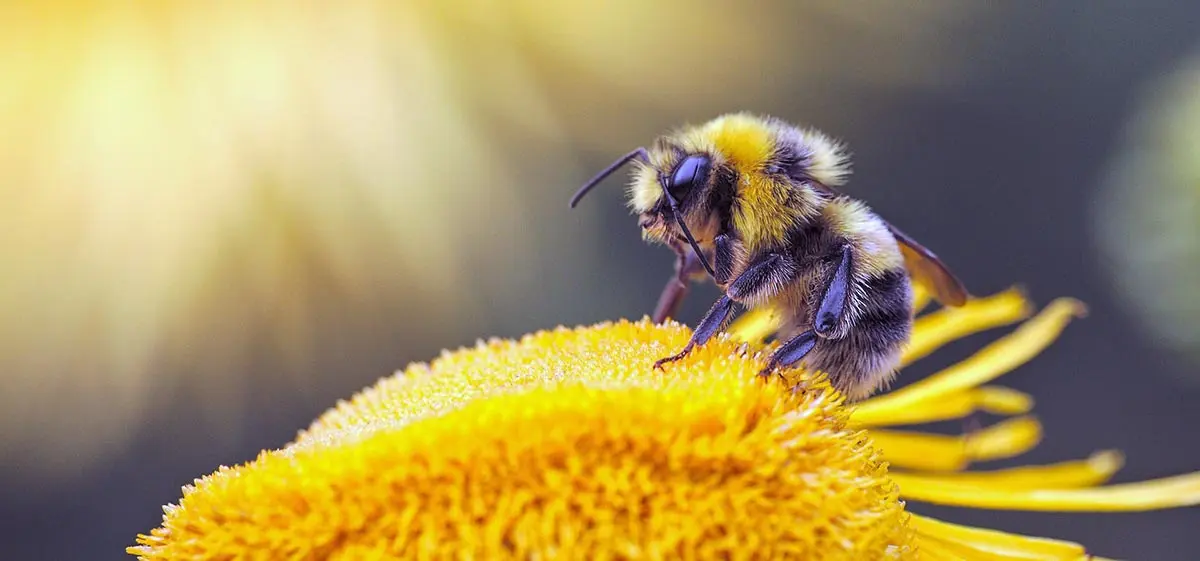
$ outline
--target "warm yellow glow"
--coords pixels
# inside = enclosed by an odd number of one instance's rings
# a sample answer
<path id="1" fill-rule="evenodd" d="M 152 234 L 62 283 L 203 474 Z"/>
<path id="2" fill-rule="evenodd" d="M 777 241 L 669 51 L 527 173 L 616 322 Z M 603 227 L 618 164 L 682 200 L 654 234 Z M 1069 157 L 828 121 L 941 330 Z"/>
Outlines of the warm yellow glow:
<path id="1" fill-rule="evenodd" d="M 1037 443 L 1043 427 L 1028 413 L 1029 397 L 1005 388 L 979 386 L 1030 359 L 1054 341 L 1083 305 L 1062 298 L 960 364 L 897 391 L 848 407 L 820 374 L 785 370 L 784 381 L 758 379 L 766 348 L 723 334 L 662 373 L 651 368 L 655 360 L 686 342 L 690 332 L 677 324 L 655 326 L 646 320 L 540 332 L 515 341 L 495 340 L 443 355 L 430 364 L 414 364 L 326 412 L 293 443 L 245 465 L 222 469 L 185 489 L 180 505 L 167 507 L 163 523 L 127 551 L 148 560 L 257 556 L 410 558 L 464 555 L 490 558 L 668 556 L 834 559 L 1087 559 L 1080 544 L 961 526 L 904 513 L 904 499 L 980 508 L 1075 511 L 1145 510 L 1200 504 L 1200 472 L 1139 483 L 1102 486 L 1122 466 L 1121 454 L 1108 450 L 1081 461 L 989 471 L 964 471 L 973 461 L 1017 456 Z M 918 321 L 924 340 L 945 342 L 1027 312 L 1028 301 L 1013 291 L 956 309 L 936 312 Z M 876 428 L 861 431 L 863 410 L 877 427 L 965 414 L 976 407 L 1016 416 L 967 435 L 949 436 Z M 923 415 L 896 408 L 895 403 L 935 412 Z M 967 404 L 950 411 L 938 404 L 948 400 Z"/>
<path id="2" fill-rule="evenodd" d="M 0 442 L 21 438 L 39 466 L 79 466 L 133 434 L 152 387 L 174 390 L 182 384 L 190 396 L 223 413 L 235 412 L 250 353 L 271 349 L 305 364 L 321 306 L 400 306 L 415 312 L 437 310 L 447 325 L 455 323 L 460 305 L 471 302 L 459 256 L 485 239 L 474 226 L 485 221 L 515 247 L 529 242 L 507 169 L 459 109 L 446 102 L 454 87 L 445 74 L 446 55 L 429 49 L 426 36 L 406 16 L 378 29 L 381 9 L 297 8 L 285 3 L 17 3 L 0 6 L 0 123 L 0 221 L 5 224 L 0 239 L 0 363 Z M 192 380 L 156 379 L 150 364 L 186 356 Z M 490 197 L 468 197 L 486 180 Z"/>
<path id="3" fill-rule="evenodd" d="M 787 82 L 870 83 L 887 87 L 942 83 L 961 66 L 911 26 L 953 28 L 970 10 L 950 1 L 918 6 L 847 7 L 838 2 L 776 6 L 762 13 L 672 0 L 650 3 L 629 0 L 581 5 L 533 0 L 510 2 L 388 2 L 364 0 L 298 6 L 289 2 L 48 2 L 0 2 L 0 310 L 0 446 L 19 450 L 41 478 L 63 465 L 71 475 L 139 432 L 147 407 L 171 408 L 161 397 L 183 395 L 210 414 L 200 422 L 236 420 L 252 382 L 281 393 L 328 382 L 313 375 L 330 324 L 361 322 L 356 329 L 386 328 L 402 339 L 446 339 L 466 333 L 480 303 L 492 300 L 560 308 L 532 285 L 543 280 L 545 263 L 560 271 L 582 271 L 560 283 L 591 293 L 592 239 L 612 232 L 591 226 L 602 206 L 564 213 L 563 199 L 583 176 L 576 147 L 616 154 L 685 119 L 745 101 L 830 96 L 831 88 L 783 88 Z M 890 47 L 841 50 L 851 65 L 827 57 L 827 38 L 845 36 Z M 254 359 L 264 357 L 297 379 L 276 383 Z M 795 34 L 794 23 L 815 16 L 825 23 Z M 734 42 L 710 40 L 716 34 L 749 29 Z M 761 72 L 770 67 L 781 74 L 764 82 Z"/>

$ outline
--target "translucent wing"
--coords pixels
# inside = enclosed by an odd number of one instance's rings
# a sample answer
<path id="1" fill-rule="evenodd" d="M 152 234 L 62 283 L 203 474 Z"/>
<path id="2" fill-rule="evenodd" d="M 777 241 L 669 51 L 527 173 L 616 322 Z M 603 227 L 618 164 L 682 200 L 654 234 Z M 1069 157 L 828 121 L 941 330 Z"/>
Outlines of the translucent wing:
<path id="1" fill-rule="evenodd" d="M 897 241 L 909 272 L 913 280 L 929 290 L 938 301 L 944 305 L 954 307 L 963 305 L 969 296 L 965 287 L 949 270 L 946 266 L 935 254 L 889 223 L 889 229 Z"/>
<path id="2" fill-rule="evenodd" d="M 885 220 L 884 222 L 898 243 L 907 268 L 913 280 L 930 291 L 935 298 L 943 305 L 954 307 L 963 305 L 969 296 L 963 283 L 953 275 L 948 268 L 933 252 L 926 248 Z M 815 181 L 808 181 L 811 186 L 832 196 L 844 196 L 836 189 Z"/>

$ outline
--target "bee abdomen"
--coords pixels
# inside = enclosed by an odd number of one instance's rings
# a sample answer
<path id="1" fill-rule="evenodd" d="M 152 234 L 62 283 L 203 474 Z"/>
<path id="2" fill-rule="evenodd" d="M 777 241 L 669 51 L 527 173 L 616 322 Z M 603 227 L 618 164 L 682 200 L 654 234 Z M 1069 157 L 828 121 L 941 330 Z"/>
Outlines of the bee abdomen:
<path id="1" fill-rule="evenodd" d="M 859 304 L 860 314 L 855 320 L 853 330 L 867 324 L 878 327 L 882 340 L 905 343 L 911 334 L 912 312 L 912 289 L 907 272 L 902 269 L 891 269 L 872 276 L 863 283 L 862 300 Z"/>
<path id="2" fill-rule="evenodd" d="M 912 291 L 908 276 L 903 269 L 893 269 L 880 272 L 862 281 L 856 304 L 857 312 L 844 336 L 840 338 L 821 340 L 804 360 L 808 369 L 826 372 L 833 386 L 851 399 L 860 399 L 868 396 L 890 381 L 894 377 L 903 349 L 911 334 L 912 324 Z"/>

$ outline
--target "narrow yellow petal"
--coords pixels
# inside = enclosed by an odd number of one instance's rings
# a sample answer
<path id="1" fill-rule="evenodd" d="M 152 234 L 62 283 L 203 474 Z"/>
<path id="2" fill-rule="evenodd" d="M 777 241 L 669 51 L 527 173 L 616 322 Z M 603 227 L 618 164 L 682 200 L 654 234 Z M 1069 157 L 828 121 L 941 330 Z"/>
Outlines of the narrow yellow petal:
<path id="1" fill-rule="evenodd" d="M 921 540 L 921 551 L 925 550 L 930 539 L 934 540 L 954 551 L 971 559 L 1018 559 L 1073 560 L 1086 555 L 1085 549 L 1076 543 L 1046 538 L 1026 536 L 987 529 L 977 528 L 953 524 L 914 514 L 910 517 L 910 526 L 914 529 Z"/>
<path id="2" fill-rule="evenodd" d="M 980 484 L 948 482 L 936 477 L 894 473 L 891 478 L 899 485 L 903 498 L 935 504 L 1004 510 L 1044 511 L 1131 512 L 1200 505 L 1200 471 L 1188 474 L 1142 482 L 1083 489 L 1025 489 L 995 488 Z"/>
<path id="3" fill-rule="evenodd" d="M 934 540 L 921 540 L 919 547 L 920 559 L 928 561 L 965 561 L 967 559 L 942 542 Z"/>
<path id="4" fill-rule="evenodd" d="M 892 466 L 910 469 L 933 471 L 959 471 L 974 461 L 984 461 L 1014 456 L 1026 452 L 1037 443 L 1041 435 L 1041 425 L 1034 417 L 1018 417 L 997 424 L 968 435 L 952 436 L 903 431 L 881 430 L 869 431 L 873 442 Z"/>
<path id="5" fill-rule="evenodd" d="M 770 307 L 762 307 L 749 310 L 736 319 L 727 331 L 735 340 L 755 344 L 760 343 L 769 336 L 775 333 L 781 325 L 781 317 L 775 309 Z"/>
<path id="6" fill-rule="evenodd" d="M 967 359 L 940 372 L 890 393 L 866 400 L 859 405 L 858 409 L 876 410 L 870 414 L 880 416 L 914 407 L 925 407 L 927 403 L 990 381 L 1030 360 L 1054 341 L 1072 318 L 1083 315 L 1087 309 L 1082 303 L 1074 299 L 1060 298 L 1049 305 L 1040 313 L 1020 326 L 1012 333 L 991 344 Z"/>
<path id="7" fill-rule="evenodd" d="M 993 471 L 949 473 L 931 475 L 909 474 L 892 471 L 893 475 L 939 482 L 979 485 L 999 489 L 1036 489 L 1089 487 L 1102 484 L 1110 479 L 1123 465 L 1123 456 L 1119 451 L 1109 450 L 1095 453 L 1087 459 L 1039 466 L 1027 466 Z"/>
<path id="8" fill-rule="evenodd" d="M 871 427 L 926 423 L 964 417 L 976 411 L 983 411 L 1000 415 L 1018 415 L 1027 413 L 1033 408 L 1033 398 L 1027 394 L 1008 388 L 997 386 L 986 386 L 948 395 L 938 400 L 925 403 L 921 407 L 893 410 L 866 405 L 853 410 L 850 420 L 858 426 Z"/>
<path id="9" fill-rule="evenodd" d="M 929 291 L 919 284 L 913 282 L 913 304 L 912 306 L 914 315 L 918 314 L 928 306 L 932 300 L 932 296 Z"/>
<path id="10" fill-rule="evenodd" d="M 984 461 L 1012 457 L 1023 453 L 1031 449 L 1041 440 L 1042 426 L 1033 416 L 1022 416 L 1000 422 L 987 428 L 965 436 L 967 455 L 974 461 Z"/>
<path id="11" fill-rule="evenodd" d="M 946 344 L 974 333 L 1012 323 L 1028 317 L 1032 312 L 1031 305 L 1025 296 L 1017 289 L 1010 289 L 1003 292 L 983 298 L 969 300 L 962 306 L 955 308 L 943 308 L 917 319 L 914 325 L 913 335 L 905 351 L 901 365 L 906 365 L 926 356 Z"/>
<path id="12" fill-rule="evenodd" d="M 918 470 L 935 471 L 956 471 L 965 468 L 970 461 L 966 458 L 964 442 L 958 437 L 909 432 L 880 430 L 871 430 L 870 434 L 876 448 L 880 450 L 891 466 Z"/>
<path id="13" fill-rule="evenodd" d="M 1024 392 L 1000 386 L 985 386 L 977 389 L 978 408 L 983 411 L 998 415 L 1017 415 L 1028 413 L 1032 408 L 1034 404 L 1033 398 Z"/>
<path id="14" fill-rule="evenodd" d="M 902 365 L 908 364 L 931 353 L 947 343 L 977 332 L 1011 323 L 1028 317 L 1031 312 L 1030 304 L 1021 291 L 1015 288 L 984 298 L 972 299 L 962 306 L 955 308 L 944 308 L 915 320 L 913 335 L 906 349 Z M 742 342 L 759 343 L 777 331 L 782 322 L 781 316 L 774 308 L 762 307 L 749 310 L 736 319 L 726 331 L 735 339 Z M 924 289 L 915 287 L 914 314 L 927 306 L 931 298 Z"/>

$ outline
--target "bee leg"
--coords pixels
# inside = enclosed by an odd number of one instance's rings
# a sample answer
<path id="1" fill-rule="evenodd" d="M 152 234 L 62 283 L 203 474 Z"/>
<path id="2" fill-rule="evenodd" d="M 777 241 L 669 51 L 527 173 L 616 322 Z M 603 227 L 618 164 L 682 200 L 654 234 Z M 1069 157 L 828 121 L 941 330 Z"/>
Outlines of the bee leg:
<path id="1" fill-rule="evenodd" d="M 850 289 L 851 261 L 851 247 L 848 245 L 843 247 L 840 259 L 829 280 L 814 318 L 813 323 L 814 331 L 822 337 L 829 337 L 840 325 L 848 293 Z"/>
<path id="2" fill-rule="evenodd" d="M 795 269 L 785 254 L 773 253 L 761 258 L 741 273 L 729 286 L 726 294 L 718 300 L 696 328 L 690 341 L 680 353 L 660 360 L 655 363 L 655 368 L 661 368 L 662 364 L 675 361 L 687 356 L 695 346 L 705 343 L 724 326 L 735 301 L 748 301 L 763 300 L 772 296 L 795 273 Z M 729 249 L 729 244 L 718 244 L 718 254 L 722 253 L 722 245 Z M 730 257 L 726 251 L 725 258 Z M 718 257 L 718 263 L 723 259 Z"/>
<path id="3" fill-rule="evenodd" d="M 766 367 L 758 373 L 761 377 L 767 377 L 778 368 L 791 366 L 803 359 L 815 346 L 818 340 L 818 336 L 814 330 L 808 330 L 788 340 L 775 351 L 771 356 Z"/>
<path id="4" fill-rule="evenodd" d="M 668 281 L 661 294 L 652 316 L 653 323 L 661 323 L 669 317 L 675 317 L 682 302 L 689 292 L 689 282 L 703 280 L 706 274 L 700 259 L 690 246 L 671 245 L 676 254 L 675 275 Z M 716 275 L 714 279 L 718 285 L 725 285 L 732 273 L 734 254 L 734 243 L 725 233 L 714 237 L 713 265 Z"/>
<path id="5" fill-rule="evenodd" d="M 814 318 L 814 327 L 790 339 L 778 348 L 768 361 L 768 366 L 761 371 L 760 375 L 765 377 L 778 368 L 792 366 L 804 358 L 815 346 L 819 338 L 824 338 L 833 334 L 841 322 L 850 285 L 851 263 L 851 247 L 847 245 L 843 248 L 837 265 L 834 269 L 822 297 Z"/>
<path id="6" fill-rule="evenodd" d="M 675 267 L 675 274 L 668 281 L 661 294 L 652 316 L 652 321 L 657 324 L 661 323 L 670 317 L 675 317 L 679 307 L 689 291 L 689 282 L 697 275 L 705 272 L 699 258 L 690 247 L 673 247 L 677 256 Z"/>
<path id="7" fill-rule="evenodd" d="M 697 326 L 690 340 L 682 351 L 674 355 L 655 361 L 654 368 L 659 369 L 665 364 L 679 360 L 687 356 L 695 346 L 703 344 L 722 328 L 732 310 L 734 301 L 727 296 L 721 296 Z"/>
<path id="8" fill-rule="evenodd" d="M 714 239 L 714 254 L 713 265 L 715 270 L 714 281 L 719 285 L 724 285 L 731 279 L 734 262 L 734 257 L 735 253 L 734 242 L 727 234 L 719 234 Z"/>
<path id="9" fill-rule="evenodd" d="M 686 282 L 680 280 L 676 277 L 672 277 L 667 283 L 663 290 L 651 318 L 654 324 L 660 324 L 669 318 L 676 317 L 679 307 L 689 291 L 689 288 Z"/>

